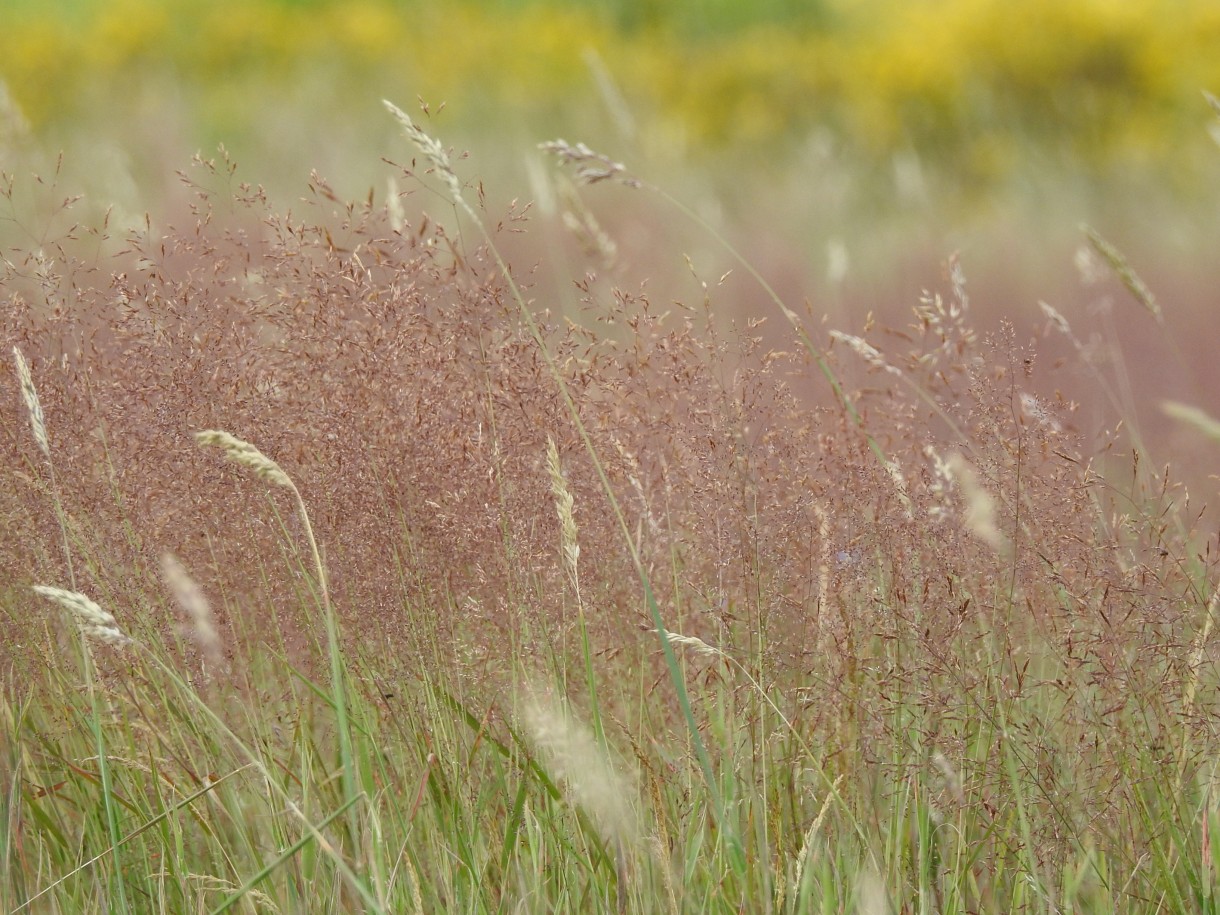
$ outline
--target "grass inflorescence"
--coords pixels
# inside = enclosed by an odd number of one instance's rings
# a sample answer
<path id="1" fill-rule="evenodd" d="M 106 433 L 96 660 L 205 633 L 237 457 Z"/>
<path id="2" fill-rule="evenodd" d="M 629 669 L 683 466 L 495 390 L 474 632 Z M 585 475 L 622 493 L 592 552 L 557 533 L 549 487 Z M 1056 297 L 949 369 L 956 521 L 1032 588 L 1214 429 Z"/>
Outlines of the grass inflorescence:
<path id="1" fill-rule="evenodd" d="M 1129 477 L 1099 474 L 1094 445 L 1075 432 L 1072 404 L 1036 394 L 1036 361 L 1011 330 L 977 333 L 961 267 L 950 263 L 948 288 L 917 302 L 912 327 L 891 334 L 828 332 L 766 287 L 782 322 L 725 318 L 709 286 L 703 302 L 656 305 L 644 285 L 583 273 L 578 306 L 562 313 L 530 300 L 530 272 L 509 264 L 507 234 L 533 230 L 520 209 L 494 218 L 444 147 L 391 105 L 426 170 L 397 176 L 404 188 L 439 179 L 441 208 L 430 215 L 408 194 L 381 205 L 345 202 L 315 175 L 305 209 L 282 214 L 222 164 L 198 163 L 187 228 L 152 224 L 117 241 L 77 229 L 4 257 L 2 333 L 17 365 L 0 405 L 6 414 L 1 500 L 5 682 L 0 904 L 3 911 L 298 911 L 917 912 L 1210 911 L 1215 905 L 1215 546 L 1192 531 L 1175 490 L 1137 448 Z M 586 175 L 624 183 L 625 167 L 576 143 L 551 147 Z M 651 192 L 633 177 L 622 193 Z M 97 247 L 116 249 L 102 271 Z"/>

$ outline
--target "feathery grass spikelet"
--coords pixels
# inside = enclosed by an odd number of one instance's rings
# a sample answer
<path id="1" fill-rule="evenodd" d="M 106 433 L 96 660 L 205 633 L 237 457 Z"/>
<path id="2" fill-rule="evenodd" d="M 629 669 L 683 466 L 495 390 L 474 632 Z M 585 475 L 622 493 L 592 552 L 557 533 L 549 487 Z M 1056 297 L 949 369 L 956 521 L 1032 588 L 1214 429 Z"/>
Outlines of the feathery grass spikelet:
<path id="1" fill-rule="evenodd" d="M 50 458 L 49 442 L 45 426 L 43 413 L 37 391 L 28 364 L 18 347 L 12 347 L 22 393 L 29 417 L 34 438 L 39 448 L 48 459 Z"/>
<path id="2" fill-rule="evenodd" d="M 1152 292 L 1135 272 L 1125 257 L 1118 249 L 1108 242 L 1091 226 L 1085 225 L 1082 228 L 1093 250 L 1104 259 L 1111 269 L 1131 294 L 1154 318 L 1160 324 L 1165 323 L 1161 307 Z"/>
<path id="3" fill-rule="evenodd" d="M 75 591 L 71 591 L 50 586 L 36 585 L 32 589 L 40 595 L 55 602 L 72 614 L 86 635 L 112 645 L 122 646 L 131 643 L 131 639 L 120 630 L 114 617 L 85 595 Z"/>
<path id="4" fill-rule="evenodd" d="M 935 750 L 931 758 L 933 763 L 941 773 L 947 788 L 957 802 L 964 805 L 967 800 L 962 785 L 960 774 L 948 759 L 940 750 Z"/>
<path id="5" fill-rule="evenodd" d="M 904 510 L 909 521 L 914 518 L 914 506 L 910 497 L 906 479 L 898 462 L 892 459 L 883 460 L 883 466 L 891 480 L 893 481 L 898 499 Z"/>
<path id="6" fill-rule="evenodd" d="M 835 330 L 831 330 L 830 337 L 835 341 L 845 344 L 862 359 L 871 366 L 895 375 L 901 375 L 900 369 L 888 363 L 879 351 L 860 337 Z"/>
<path id="7" fill-rule="evenodd" d="M 965 500 L 965 511 L 963 522 L 968 531 L 989 546 L 998 551 L 1002 549 L 1006 542 L 996 523 L 995 510 L 995 500 L 980 482 L 976 471 L 962 455 L 955 453 L 950 456 L 946 462 Z"/>
<path id="8" fill-rule="evenodd" d="M 657 535 L 660 531 L 660 525 L 652 511 L 648 495 L 641 481 L 642 471 L 638 458 L 628 450 L 619 437 L 612 434 L 608 437 L 612 445 L 626 466 L 628 480 L 640 503 L 644 520 L 647 524 L 650 534 Z"/>
<path id="9" fill-rule="evenodd" d="M 1208 640 L 1215 623 L 1217 611 L 1220 606 L 1220 586 L 1214 589 L 1206 607 L 1206 615 L 1204 623 L 1194 641 L 1188 667 L 1188 673 L 1183 693 L 1182 706 L 1188 716 L 1193 711 L 1196 692 L 1198 687 L 1199 672 Z"/>
<path id="10" fill-rule="evenodd" d="M 196 441 L 202 446 L 213 446 L 220 447 L 229 459 L 253 471 L 260 478 L 279 486 L 295 490 L 295 486 L 289 477 L 276 462 L 265 455 L 253 445 L 226 432 L 218 430 L 205 430 L 195 433 Z"/>
<path id="11" fill-rule="evenodd" d="M 187 614 L 191 622 L 191 634 L 210 665 L 216 669 L 224 665 L 220 638 L 216 628 L 210 605 L 198 585 L 174 555 L 168 554 L 162 556 L 161 563 L 164 579 L 180 606 Z"/>
<path id="12" fill-rule="evenodd" d="M 553 438 L 548 436 L 547 447 L 547 465 L 561 529 L 561 542 L 566 568 L 574 587 L 579 591 L 578 563 L 580 551 L 574 514 L 574 500 L 564 476 L 557 448 Z"/>
<path id="13" fill-rule="evenodd" d="M 387 201 L 386 205 L 387 215 L 391 228 L 396 232 L 402 233 L 406 225 L 406 220 L 398 185 L 394 177 L 390 176 L 387 180 Z"/>
<path id="14" fill-rule="evenodd" d="M 652 836 L 648 842 L 649 849 L 660 873 L 670 913 L 677 913 L 681 910 L 678 904 L 673 868 L 668 860 L 667 843 L 659 836 Z M 657 810 L 661 809 L 658 804 Z"/>
<path id="15" fill-rule="evenodd" d="M 927 509 L 927 516 L 933 524 L 941 524 L 952 514 L 952 507 L 949 496 L 954 486 L 954 478 L 950 466 L 933 445 L 924 445 L 923 454 L 930 464 L 931 474 L 926 490 L 933 498 Z"/>
<path id="16" fill-rule="evenodd" d="M 831 803 L 835 798 L 839 788 L 845 778 L 845 774 L 839 774 L 835 780 L 830 791 L 828 792 L 816 817 L 804 835 L 802 846 L 798 854 L 796 870 L 791 885 L 791 890 L 794 895 L 798 895 L 803 878 L 804 872 L 811 854 L 812 845 L 828 813 Z"/>
<path id="17" fill-rule="evenodd" d="M 812 502 L 812 510 L 818 520 L 818 535 L 819 541 L 818 560 L 818 592 L 814 624 L 815 642 L 820 644 L 822 626 L 828 604 L 831 569 L 831 524 L 830 513 L 827 508 L 818 502 Z"/>
<path id="18" fill-rule="evenodd" d="M 538 149 L 555 155 L 562 164 L 570 164 L 576 166 L 575 177 L 580 184 L 592 184 L 611 179 L 628 187 L 637 188 L 642 187 L 642 182 L 629 175 L 624 165 L 594 151 L 584 143 L 571 144 L 561 138 L 540 143 Z"/>
<path id="19" fill-rule="evenodd" d="M 477 218 L 473 210 L 463 197 L 461 183 L 452 166 L 448 153 L 443 145 L 420 128 L 408 114 L 387 100 L 383 100 L 383 104 L 394 118 L 399 122 L 407 136 L 444 182 L 454 203 L 461 206 L 473 218 Z"/>
<path id="20" fill-rule="evenodd" d="M 619 772 L 591 731 L 578 721 L 558 702 L 532 695 L 525 704 L 523 719 L 544 767 L 556 781 L 564 783 L 570 796 L 590 817 L 604 838 L 617 845 L 634 844 L 638 837 L 637 818 L 630 801 L 635 791 L 629 779 Z"/>
<path id="21" fill-rule="evenodd" d="M 597 256 L 605 267 L 613 266 L 618 256 L 618 246 L 601 225 L 592 211 L 584 204 L 570 180 L 566 179 L 557 185 L 557 193 L 563 204 L 562 219 L 563 224 L 573 236 L 586 254 Z"/>
<path id="22" fill-rule="evenodd" d="M 1040 309 L 1044 315 L 1059 332 L 1070 337 L 1072 333 L 1070 325 L 1064 316 L 1056 309 L 1045 301 L 1039 300 L 1038 304 Z"/>
<path id="23" fill-rule="evenodd" d="M 727 659 L 723 651 L 710 645 L 697 637 L 684 635 L 674 632 L 667 632 L 666 637 L 672 646 L 690 648 L 698 654 L 723 659 Z"/>

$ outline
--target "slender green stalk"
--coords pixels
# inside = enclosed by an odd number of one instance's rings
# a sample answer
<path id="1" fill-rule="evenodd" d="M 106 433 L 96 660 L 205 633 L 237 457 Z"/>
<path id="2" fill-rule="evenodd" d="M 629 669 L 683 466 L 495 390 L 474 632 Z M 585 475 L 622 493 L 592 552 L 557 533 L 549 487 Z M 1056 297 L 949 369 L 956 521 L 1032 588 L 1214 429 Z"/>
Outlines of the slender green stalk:
<path id="1" fill-rule="evenodd" d="M 437 171 L 448 188 L 452 202 L 471 218 L 487 244 L 518 308 L 518 314 L 535 343 L 558 390 L 594 468 L 628 549 L 643 590 L 645 601 L 659 638 L 671 682 L 675 690 L 685 723 L 709 793 L 717 820 L 730 847 L 730 862 L 737 877 L 744 877 L 746 864 L 738 827 L 728 816 L 723 796 L 708 753 L 694 716 L 689 697 L 674 651 L 667 638 L 667 630 L 644 563 L 599 454 L 583 421 L 570 389 L 512 272 L 503 258 L 489 230 L 462 195 L 461 186 L 441 145 L 418 129 L 408 116 L 387 101 L 386 107 L 402 123 L 407 134 Z"/>

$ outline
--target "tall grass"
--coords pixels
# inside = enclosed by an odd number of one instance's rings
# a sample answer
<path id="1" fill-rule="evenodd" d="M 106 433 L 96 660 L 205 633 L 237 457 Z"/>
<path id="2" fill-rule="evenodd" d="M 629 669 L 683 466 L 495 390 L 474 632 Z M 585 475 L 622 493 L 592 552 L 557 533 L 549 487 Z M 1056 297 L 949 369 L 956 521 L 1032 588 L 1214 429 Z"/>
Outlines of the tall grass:
<path id="1" fill-rule="evenodd" d="M 315 175 L 304 209 L 280 214 L 256 188 L 233 183 L 229 164 L 196 163 L 194 210 L 182 228 L 155 224 L 119 240 L 76 229 L 4 255 L 3 342 L 21 354 L 3 391 L 3 654 L 5 669 L 0 901 L 4 911 L 222 911 L 1011 912 L 1214 910 L 1215 555 L 1163 474 L 1098 475 L 1093 444 L 1072 433 L 1072 405 L 1034 396 L 1035 360 L 1011 332 L 977 334 L 962 271 L 917 304 L 909 333 L 829 334 L 777 297 L 783 330 L 724 319 L 715 300 L 657 305 L 642 287 L 584 273 L 580 309 L 562 315 L 531 299 L 530 272 L 505 258 L 507 233 L 533 231 L 521 210 L 489 215 L 448 149 L 393 108 L 420 156 L 396 178 L 408 192 L 383 206 L 345 202 Z"/>

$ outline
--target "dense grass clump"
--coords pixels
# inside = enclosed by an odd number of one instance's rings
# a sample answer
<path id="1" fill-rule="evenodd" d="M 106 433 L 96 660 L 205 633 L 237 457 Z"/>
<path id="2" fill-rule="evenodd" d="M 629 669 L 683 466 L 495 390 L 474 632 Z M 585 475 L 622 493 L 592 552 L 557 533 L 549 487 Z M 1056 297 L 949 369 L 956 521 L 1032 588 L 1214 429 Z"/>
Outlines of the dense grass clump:
<path id="1" fill-rule="evenodd" d="M 579 308 L 562 314 L 530 299 L 530 271 L 505 263 L 510 234 L 532 231 L 523 209 L 492 218 L 453 174 L 447 151 L 394 109 L 443 191 L 430 215 L 408 193 L 380 205 L 344 202 L 316 175 L 299 211 L 278 212 L 257 188 L 235 184 L 230 163 L 196 163 L 193 210 L 118 238 L 77 227 L 6 240 L 0 336 L 17 369 L 0 394 L 3 654 L 6 667 L 0 895 L 5 911 L 727 911 L 821 912 L 1198 911 L 1212 908 L 1215 709 L 1213 550 L 1193 533 L 1172 488 L 1137 452 L 1126 476 L 1095 473 L 1096 446 L 1073 431 L 1072 405 L 1035 395 L 1036 361 L 1011 330 L 978 335 L 961 267 L 951 261 L 944 290 L 923 296 L 902 332 L 828 333 L 775 297 L 772 320 L 726 320 L 712 282 L 698 302 L 652 302 L 644 285 L 582 273 Z M 595 178 L 623 181 L 621 167 L 579 147 L 555 146 Z"/>

